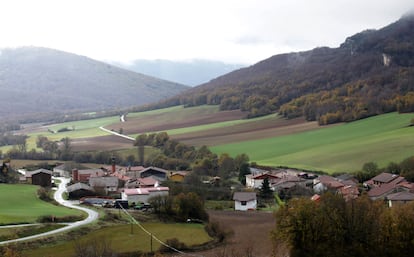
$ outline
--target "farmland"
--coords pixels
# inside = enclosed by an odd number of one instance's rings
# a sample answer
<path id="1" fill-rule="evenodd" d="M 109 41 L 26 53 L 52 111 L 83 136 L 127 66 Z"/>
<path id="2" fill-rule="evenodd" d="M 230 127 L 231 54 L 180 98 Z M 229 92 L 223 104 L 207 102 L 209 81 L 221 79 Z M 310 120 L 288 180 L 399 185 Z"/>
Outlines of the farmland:
<path id="1" fill-rule="evenodd" d="M 45 256 L 64 257 L 74 255 L 75 244 L 79 244 L 96 241 L 101 242 L 107 242 L 112 249 L 117 252 L 151 252 L 151 243 L 150 236 L 141 230 L 136 225 L 131 229 L 131 225 L 114 225 L 91 232 L 84 236 L 78 241 L 73 240 L 60 243 L 55 245 L 43 247 L 23 252 L 23 256 L 38 257 Z M 145 223 L 141 224 L 156 237 L 163 241 L 170 239 L 175 238 L 189 246 L 198 245 L 205 243 L 212 240 L 204 230 L 203 225 L 198 224 L 156 223 Z M 153 239 L 152 249 L 155 251 L 159 249 L 160 243 Z"/>
<path id="2" fill-rule="evenodd" d="M 18 185 L 0 184 L 0 224 L 35 223 L 40 216 L 52 216 L 58 217 L 71 216 L 75 215 L 81 217 L 83 213 L 76 210 L 54 205 L 41 200 L 37 196 L 37 192 L 38 186 L 26 185 Z"/>
<path id="3" fill-rule="evenodd" d="M 401 114 L 393 113 L 381 115 L 350 123 L 320 127 L 316 122 L 308 122 L 301 118 L 287 120 L 275 114 L 253 119 L 244 119 L 244 113 L 238 110 L 220 112 L 218 106 L 202 106 L 189 108 L 175 107 L 145 112 L 127 114 L 127 122 L 120 122 L 118 117 L 114 117 L 84 121 L 65 123 L 42 128 L 44 133 L 55 140 L 67 136 L 72 139 L 74 151 L 81 151 L 129 149 L 133 147 L 130 140 L 107 134 L 97 128 L 101 126 L 116 131 L 123 129 L 123 133 L 134 137 L 140 133 L 153 133 L 161 131 L 166 131 L 173 138 L 189 145 L 199 146 L 207 145 L 216 153 L 228 153 L 233 156 L 242 153 L 248 154 L 251 161 L 270 166 L 287 166 L 312 170 L 321 170 L 329 172 L 343 172 L 359 170 L 365 162 L 373 161 L 382 166 L 387 165 L 390 161 L 398 162 L 409 156 L 414 155 L 413 128 L 408 126 L 413 114 Z M 53 134 L 47 133 L 48 128 L 55 131 L 64 127 L 75 128 L 74 131 Z M 29 135 L 31 141 L 41 132 L 37 131 Z"/>

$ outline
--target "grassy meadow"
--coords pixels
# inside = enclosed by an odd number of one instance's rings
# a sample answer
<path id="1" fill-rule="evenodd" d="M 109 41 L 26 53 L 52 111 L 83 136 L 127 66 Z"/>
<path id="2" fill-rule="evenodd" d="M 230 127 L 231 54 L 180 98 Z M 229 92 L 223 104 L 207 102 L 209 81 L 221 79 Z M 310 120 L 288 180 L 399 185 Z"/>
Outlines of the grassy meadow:
<path id="1" fill-rule="evenodd" d="M 414 114 L 401 114 L 393 113 L 381 115 L 350 123 L 320 127 L 314 122 L 306 122 L 302 120 L 287 120 L 275 114 L 253 119 L 243 119 L 243 112 L 220 112 L 218 106 L 201 106 L 189 108 L 179 106 L 157 110 L 128 114 L 126 123 L 121 123 L 118 116 L 57 124 L 42 128 L 44 132 L 35 131 L 29 134 L 28 149 L 34 148 L 37 135 L 42 134 L 53 140 L 58 140 L 64 137 L 75 139 L 90 140 L 89 145 L 96 147 L 104 145 L 109 147 L 111 142 L 103 144 L 99 136 L 109 135 L 98 127 L 102 126 L 117 131 L 122 127 L 125 134 L 134 137 L 141 133 L 165 131 L 173 138 L 190 145 L 200 146 L 204 144 L 209 146 L 215 153 L 228 153 L 233 156 L 242 153 L 248 154 L 251 161 L 264 165 L 275 166 L 285 166 L 330 172 L 345 172 L 359 170 L 365 162 L 374 161 L 380 166 L 386 166 L 390 161 L 399 162 L 405 158 L 414 155 L 414 127 L 408 127 Z M 119 148 L 123 156 L 136 153 L 131 144 L 131 151 L 127 148 Z M 49 129 L 55 131 L 64 128 L 74 128 L 76 130 L 54 134 L 46 131 Z"/>
<path id="2" fill-rule="evenodd" d="M 390 162 L 398 162 L 414 154 L 414 127 L 409 126 L 413 114 L 403 114 L 391 113 L 389 114 L 381 115 L 358 121 L 301 133 L 284 136 L 215 146 L 210 148 L 217 153 L 228 153 L 232 155 L 247 153 L 252 161 L 263 165 L 278 166 L 286 166 L 314 170 L 321 170 L 329 172 L 345 172 L 359 170 L 365 162 L 373 161 L 383 167 Z"/>
<path id="3" fill-rule="evenodd" d="M 77 210 L 51 204 L 41 200 L 37 196 L 38 186 L 30 185 L 22 185 L 0 184 L 0 224 L 10 224 L 31 223 L 35 223 L 40 216 L 50 216 L 61 217 L 73 215 L 78 216 L 84 215 L 83 212 Z"/>
<path id="4" fill-rule="evenodd" d="M 150 236 L 143 231 L 136 225 L 133 226 L 131 232 L 131 225 L 117 225 L 100 229 L 81 237 L 78 242 L 73 241 L 66 241 L 55 245 L 42 247 L 37 249 L 24 251 L 22 256 L 38 257 L 49 256 L 59 257 L 74 256 L 74 249 L 76 244 L 84 244 L 88 242 L 90 246 L 94 242 L 107 242 L 112 249 L 117 252 L 151 252 L 151 243 Z M 205 232 L 203 225 L 199 224 L 157 223 L 143 223 L 143 227 L 150 232 L 156 237 L 165 242 L 168 239 L 176 238 L 188 246 L 199 245 L 208 242 L 213 239 Z M 153 246 L 153 251 L 157 251 L 161 244 L 155 240 L 152 240 Z"/>

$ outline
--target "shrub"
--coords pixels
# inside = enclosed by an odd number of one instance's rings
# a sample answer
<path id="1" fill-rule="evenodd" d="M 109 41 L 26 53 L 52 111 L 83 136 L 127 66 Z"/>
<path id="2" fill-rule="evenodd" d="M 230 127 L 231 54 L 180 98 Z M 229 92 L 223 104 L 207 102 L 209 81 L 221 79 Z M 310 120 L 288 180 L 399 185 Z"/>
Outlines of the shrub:
<path id="1" fill-rule="evenodd" d="M 163 253 L 175 251 L 173 249 L 181 250 L 185 250 L 189 248 L 182 242 L 180 242 L 177 238 L 173 238 L 171 239 L 167 239 L 165 243 L 167 244 L 165 245 L 161 245 L 159 249 L 159 251 Z"/>

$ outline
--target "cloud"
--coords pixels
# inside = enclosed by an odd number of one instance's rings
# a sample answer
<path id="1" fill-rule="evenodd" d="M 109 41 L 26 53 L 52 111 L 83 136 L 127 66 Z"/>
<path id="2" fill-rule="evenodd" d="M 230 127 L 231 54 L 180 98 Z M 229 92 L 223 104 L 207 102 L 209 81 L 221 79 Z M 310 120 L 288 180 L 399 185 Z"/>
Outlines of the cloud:
<path id="1" fill-rule="evenodd" d="M 337 0 L 333 1 L 317 0 L 245 0 L 241 1 L 231 0 L 222 1 L 217 0 L 203 1 L 179 0 L 172 1 L 166 0 L 139 1 L 131 0 L 116 1 L 108 0 L 59 0 L 14 0 L 0 2 L 0 47 L 30 45 L 49 47 L 88 56 L 96 59 L 128 62 L 135 59 L 168 59 L 181 60 L 198 58 L 250 64 L 282 52 L 306 50 L 319 46 L 336 47 L 349 36 L 368 28 L 380 28 L 398 19 L 408 10 L 414 7 L 412 0 Z"/>

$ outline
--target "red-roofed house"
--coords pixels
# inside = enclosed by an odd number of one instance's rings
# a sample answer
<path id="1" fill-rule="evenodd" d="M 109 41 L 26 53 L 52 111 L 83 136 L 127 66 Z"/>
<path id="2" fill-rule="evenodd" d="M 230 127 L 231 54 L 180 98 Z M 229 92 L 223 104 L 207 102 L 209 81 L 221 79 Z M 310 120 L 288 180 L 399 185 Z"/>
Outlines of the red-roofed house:
<path id="1" fill-rule="evenodd" d="M 314 184 L 313 188 L 316 193 L 322 193 L 326 191 L 331 191 L 335 192 L 340 188 L 345 186 L 345 185 L 334 178 L 335 177 L 323 175 L 315 179 L 314 180 L 313 184 Z"/>
<path id="2" fill-rule="evenodd" d="M 405 191 L 401 191 L 403 192 L 392 193 L 394 194 L 389 194 L 386 198 L 386 199 L 388 202 L 389 207 L 396 206 L 394 205 L 401 204 L 405 204 L 405 203 L 414 201 L 414 193 Z"/>
<path id="3" fill-rule="evenodd" d="M 85 169 L 81 170 L 75 169 L 73 170 L 72 171 L 72 180 L 75 182 L 88 182 L 90 177 L 101 177 L 105 175 L 107 173 L 101 169 Z"/>
<path id="4" fill-rule="evenodd" d="M 267 172 L 262 174 L 252 175 L 253 174 L 246 175 L 246 186 L 250 188 L 261 188 L 264 180 L 266 178 L 268 178 L 269 182 L 269 184 L 274 184 L 278 182 L 281 178 L 278 176 Z"/>
<path id="5" fill-rule="evenodd" d="M 126 188 L 144 188 L 153 187 L 157 187 L 159 186 L 159 182 L 155 179 L 152 177 L 145 177 L 147 178 L 142 178 L 132 179 L 128 181 L 125 185 Z"/>
<path id="6" fill-rule="evenodd" d="M 167 187 L 153 187 L 151 188 L 142 188 L 124 189 L 121 195 L 122 199 L 123 200 L 127 200 L 129 204 L 130 203 L 148 203 L 149 199 L 156 196 L 168 196 L 169 192 L 169 188 Z"/>

